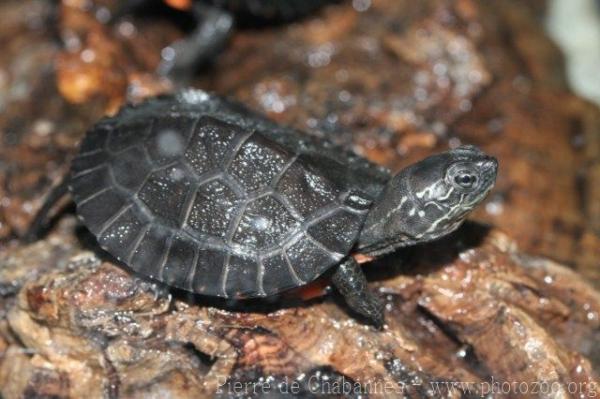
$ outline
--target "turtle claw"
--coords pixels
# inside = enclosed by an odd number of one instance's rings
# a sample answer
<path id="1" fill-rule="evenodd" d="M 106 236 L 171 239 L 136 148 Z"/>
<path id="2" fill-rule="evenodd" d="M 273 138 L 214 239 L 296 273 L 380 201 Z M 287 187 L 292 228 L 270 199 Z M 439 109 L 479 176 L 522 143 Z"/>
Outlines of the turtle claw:
<path id="1" fill-rule="evenodd" d="M 362 316 L 366 317 L 375 328 L 380 331 L 383 330 L 385 323 L 384 306 L 380 298 L 376 295 L 370 292 L 367 292 L 368 296 L 364 298 L 360 305 L 354 307 L 354 310 L 361 314 Z"/>
<path id="2" fill-rule="evenodd" d="M 384 310 L 384 306 L 380 298 L 376 294 L 366 291 L 364 295 L 361 296 L 358 301 L 353 301 L 348 303 L 352 310 L 365 318 L 376 330 L 381 331 L 384 329 L 385 321 Z"/>
<path id="3" fill-rule="evenodd" d="M 373 322 L 373 326 L 379 331 L 380 331 L 384 330 L 385 324 L 385 319 L 383 315 L 383 313 L 379 319 L 374 319 Z"/>

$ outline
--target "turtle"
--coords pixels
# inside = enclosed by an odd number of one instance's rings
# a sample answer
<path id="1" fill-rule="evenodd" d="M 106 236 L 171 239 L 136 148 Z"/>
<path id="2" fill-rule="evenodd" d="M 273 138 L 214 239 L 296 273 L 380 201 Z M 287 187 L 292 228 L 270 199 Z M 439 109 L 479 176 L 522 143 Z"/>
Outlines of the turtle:
<path id="1" fill-rule="evenodd" d="M 287 23 L 306 16 L 327 4 L 333 3 L 340 0 L 126 0 L 116 13 L 117 17 L 156 7 L 163 3 L 174 9 L 189 13 L 195 21 L 195 26 L 187 37 L 177 41 L 164 48 L 161 54 L 161 62 L 158 68 L 160 74 L 169 76 L 180 85 L 185 85 L 190 79 L 195 69 L 212 61 L 225 46 L 236 24 L 250 26 Z"/>
<path id="2" fill-rule="evenodd" d="M 115 116 L 105 117 L 91 127 L 85 136 L 65 178 L 51 193 L 32 223 L 27 238 L 33 240 L 39 238 L 53 204 L 66 193 L 70 193 L 81 221 L 94 235 L 102 248 L 135 272 L 175 288 L 206 296 L 240 300 L 273 296 L 307 285 L 322 276 L 327 276 L 352 310 L 379 328 L 384 322 L 382 300 L 367 289 L 367 281 L 359 263 L 390 253 L 398 248 L 432 241 L 457 229 L 470 211 L 484 199 L 495 183 L 498 161 L 474 146 L 465 145 L 425 158 L 393 175 L 386 169 L 329 140 L 278 124 L 238 102 L 200 90 L 188 89 L 123 107 Z"/>

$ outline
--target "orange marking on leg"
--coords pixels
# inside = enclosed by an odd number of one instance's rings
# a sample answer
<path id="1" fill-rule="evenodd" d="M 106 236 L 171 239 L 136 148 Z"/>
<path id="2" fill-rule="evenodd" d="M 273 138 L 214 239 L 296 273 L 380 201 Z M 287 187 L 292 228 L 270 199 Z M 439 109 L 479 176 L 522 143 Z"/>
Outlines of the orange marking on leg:
<path id="1" fill-rule="evenodd" d="M 323 296 L 328 292 L 326 290 L 329 285 L 329 280 L 323 278 L 315 281 L 306 285 L 293 290 L 290 293 L 291 296 L 299 297 L 303 300 L 306 301 Z"/>
<path id="2" fill-rule="evenodd" d="M 367 263 L 372 261 L 376 258 L 375 257 L 363 254 L 357 253 L 352 255 L 356 262 L 360 264 Z"/>

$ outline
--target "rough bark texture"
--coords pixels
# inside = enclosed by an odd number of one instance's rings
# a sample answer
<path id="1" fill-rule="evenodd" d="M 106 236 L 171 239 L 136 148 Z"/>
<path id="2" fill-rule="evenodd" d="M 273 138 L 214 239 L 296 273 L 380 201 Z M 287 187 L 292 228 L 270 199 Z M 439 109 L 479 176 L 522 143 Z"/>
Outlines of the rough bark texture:
<path id="1" fill-rule="evenodd" d="M 373 265 L 370 271 L 375 287 L 385 296 L 388 326 L 382 333 L 360 323 L 348 315 L 340 302 L 326 297 L 303 304 L 283 301 L 267 306 L 247 307 L 245 311 L 232 312 L 180 294 L 169 295 L 165 290 L 147 282 L 81 248 L 81 243 L 64 243 L 62 236 L 73 228 L 73 218 L 68 219 L 58 234 L 32 246 L 5 251 L 2 278 L 18 281 L 28 280 L 14 298 L 5 299 L 2 348 L 4 355 L 0 368 L 0 385 L 6 398 L 54 393 L 59 397 L 144 397 L 151 395 L 182 397 L 227 397 L 269 390 L 271 394 L 295 388 L 307 394 L 336 393 L 330 381 L 343 381 L 348 389 L 356 390 L 357 384 L 375 396 L 406 394 L 410 397 L 477 396 L 501 389 L 512 397 L 527 390 L 534 396 L 545 388 L 556 397 L 598 394 L 596 371 L 600 365 L 599 334 L 600 295 L 573 272 L 549 260 L 523 255 L 506 235 L 471 223 L 448 239 L 421 248 L 408 250 Z M 492 381 L 512 384 L 510 388 L 494 388 Z"/>
<path id="2" fill-rule="evenodd" d="M 388 327 L 381 333 L 354 320 L 335 295 L 303 303 L 293 299 L 251 304 L 236 309 L 185 295 L 137 278 L 107 259 L 68 211 L 45 240 L 25 247 L 15 238 L 22 234 L 52 183 L 58 181 L 86 128 L 104 113 L 113 111 L 126 99 L 135 100 L 170 88 L 170 82 L 154 75 L 161 48 L 182 34 L 169 19 L 128 18 L 111 26 L 101 22 L 116 5 L 110 1 L 66 1 L 56 9 L 46 1 L 3 1 L 0 11 L 4 21 L 0 31 L 0 267 L 0 392 L 3 397 L 242 397 L 256 389 L 258 397 L 298 391 L 305 397 L 330 397 L 343 381 L 345 389 L 360 387 L 372 396 L 479 397 L 493 390 L 494 396 L 572 397 L 597 395 L 600 369 L 600 294 L 592 287 L 600 282 L 600 115 L 596 108 L 570 94 L 564 83 L 560 54 L 543 34 L 539 21 L 541 4 L 520 2 L 387 0 L 343 2 L 293 25 L 238 31 L 216 64 L 201 72 L 195 85 L 235 97 L 278 120 L 317 135 L 326 135 L 395 170 L 431 152 L 462 142 L 477 144 L 500 159 L 501 170 L 496 191 L 466 227 L 440 242 L 399 252 L 367 267 L 372 286 L 386 296 Z"/>

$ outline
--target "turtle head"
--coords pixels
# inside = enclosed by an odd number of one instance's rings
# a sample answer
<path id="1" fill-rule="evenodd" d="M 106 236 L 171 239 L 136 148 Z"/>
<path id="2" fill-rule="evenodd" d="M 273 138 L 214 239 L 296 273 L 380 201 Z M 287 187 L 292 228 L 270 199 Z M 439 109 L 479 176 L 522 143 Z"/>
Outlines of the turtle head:
<path id="1" fill-rule="evenodd" d="M 469 212 L 481 202 L 493 187 L 496 179 L 498 164 L 497 160 L 473 146 L 463 146 L 431 156 L 406 168 L 392 178 L 367 217 L 361 241 L 370 243 L 366 247 L 386 249 L 378 252 L 388 252 L 397 247 L 434 240 L 451 232 L 459 227 Z"/>
<path id="2" fill-rule="evenodd" d="M 417 213 L 421 215 L 417 224 L 421 228 L 413 233 L 428 239 L 434 239 L 455 230 L 465 218 L 467 214 L 483 200 L 492 188 L 496 179 L 498 164 L 496 159 L 487 155 L 474 146 L 462 146 L 457 148 L 425 159 L 409 167 L 399 177 L 404 185 L 404 192 L 410 195 L 410 201 Z M 408 212 L 410 217 L 412 207 Z"/>

